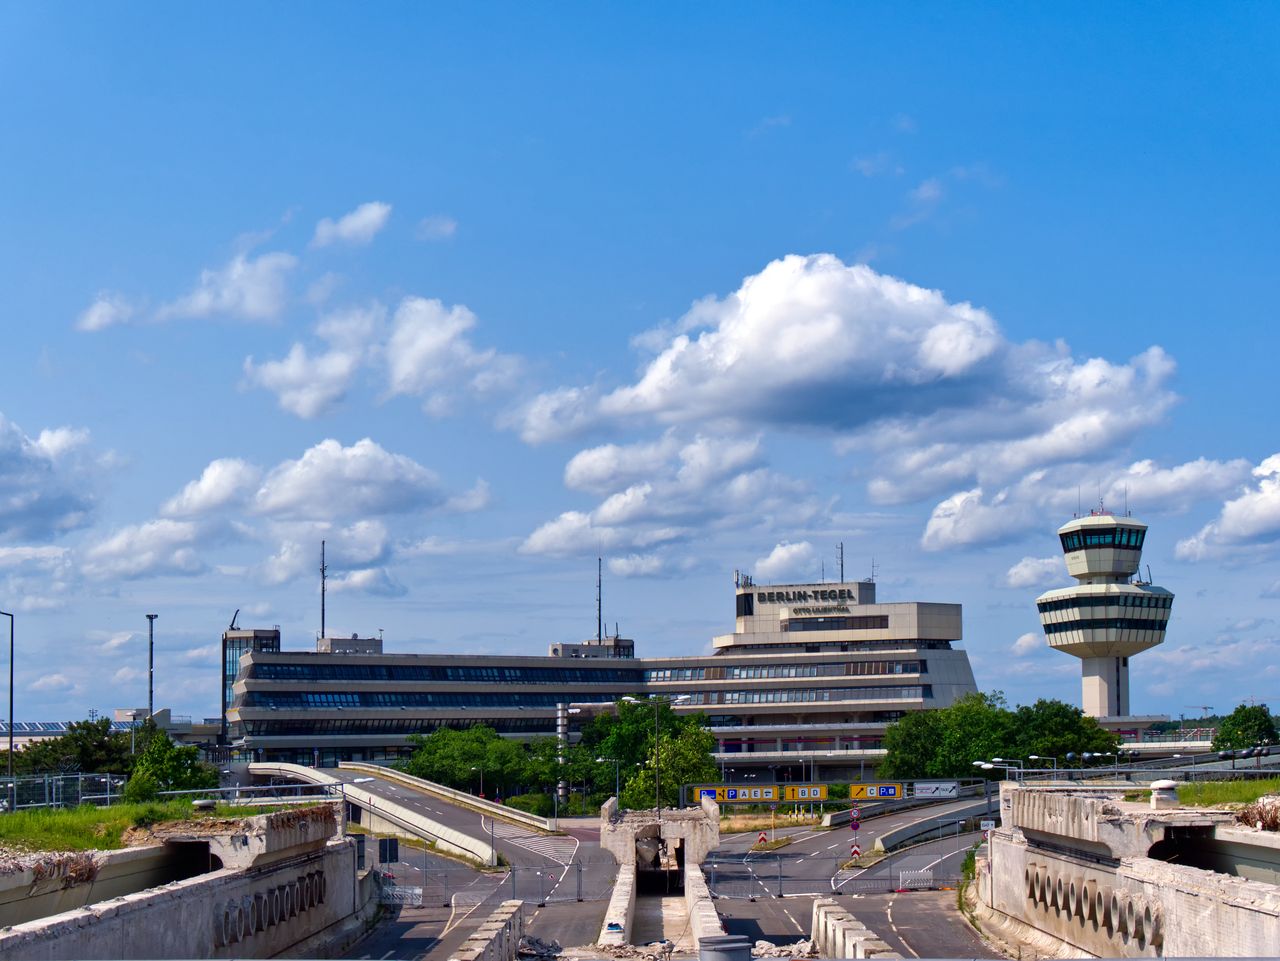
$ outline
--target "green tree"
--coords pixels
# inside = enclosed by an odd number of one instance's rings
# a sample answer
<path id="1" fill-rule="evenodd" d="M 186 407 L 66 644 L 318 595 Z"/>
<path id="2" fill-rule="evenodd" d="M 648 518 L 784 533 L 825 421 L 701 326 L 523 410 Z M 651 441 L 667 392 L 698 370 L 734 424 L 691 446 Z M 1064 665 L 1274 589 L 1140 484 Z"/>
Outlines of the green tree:
<path id="1" fill-rule="evenodd" d="M 1119 736 L 1100 728 L 1096 719 L 1085 715 L 1080 709 L 1059 700 L 1039 699 L 1032 706 L 1019 706 L 1013 714 L 1012 725 L 1015 735 L 1010 754 L 1015 757 L 1026 758 L 1032 755 L 1061 758 L 1069 753 L 1096 753 L 1113 752 L 1119 748 Z"/>
<path id="2" fill-rule="evenodd" d="M 719 769 L 714 759 L 715 737 L 711 732 L 700 726 L 686 726 L 670 734 L 663 732 L 658 742 L 658 786 L 663 807 L 673 807 L 679 803 L 680 787 L 685 784 L 716 782 L 719 778 Z M 625 808 L 640 809 L 653 806 L 655 797 L 655 774 L 654 759 L 652 755 L 643 766 L 635 770 L 626 781 L 620 801 Z"/>
<path id="3" fill-rule="evenodd" d="M 1241 704 L 1219 723 L 1212 745 L 1214 750 L 1238 749 L 1260 745 L 1276 744 L 1278 739 L 1276 726 L 1269 710 L 1265 704 L 1253 705 Z"/>
<path id="4" fill-rule="evenodd" d="M 14 771 L 24 774 L 75 773 L 129 774 L 136 756 L 130 753 L 130 732 L 111 732 L 109 719 L 104 717 L 70 723 L 66 733 L 58 737 L 33 742 L 14 756 Z M 157 730 L 153 722 L 149 720 L 137 729 L 138 740 L 137 752 L 143 751 L 147 741 Z"/>
<path id="5" fill-rule="evenodd" d="M 415 747 L 414 753 L 398 766 L 407 773 L 457 789 L 479 792 L 483 772 L 484 792 L 490 796 L 510 794 L 510 787 L 524 782 L 527 772 L 529 756 L 523 747 L 516 742 L 503 738 L 490 726 L 477 725 L 462 729 L 440 727 L 428 735 L 414 735 L 409 740 Z"/>
<path id="6" fill-rule="evenodd" d="M 126 799 L 131 801 L 148 799 L 160 791 L 198 789 L 218 786 L 218 773 L 213 767 L 199 760 L 199 749 L 194 746 L 177 746 L 163 730 L 150 737 L 144 751 L 138 756 L 125 791 Z"/>

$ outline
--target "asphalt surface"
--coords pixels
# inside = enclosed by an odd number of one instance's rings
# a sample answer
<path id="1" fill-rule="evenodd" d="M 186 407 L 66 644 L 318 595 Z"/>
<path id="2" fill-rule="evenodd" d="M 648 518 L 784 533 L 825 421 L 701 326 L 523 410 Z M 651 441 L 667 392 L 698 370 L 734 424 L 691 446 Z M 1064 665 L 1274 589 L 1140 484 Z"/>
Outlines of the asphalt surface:
<path id="1" fill-rule="evenodd" d="M 507 865 L 503 870 L 482 873 L 462 863 L 401 845 L 399 863 L 378 866 L 392 887 L 421 888 L 422 906 L 388 906 L 389 919 L 346 953 L 349 958 L 402 959 L 448 957 L 502 901 L 515 898 L 527 901 L 526 933 L 570 947 L 596 942 L 618 867 L 613 857 L 599 847 L 599 828 L 594 819 L 562 819 L 563 834 L 548 835 L 481 814 L 387 780 L 360 774 L 359 788 L 475 838 L 491 839 Z M 351 783 L 358 775 L 330 768 L 325 772 Z M 367 864 L 376 861 L 376 848 L 370 847 Z"/>

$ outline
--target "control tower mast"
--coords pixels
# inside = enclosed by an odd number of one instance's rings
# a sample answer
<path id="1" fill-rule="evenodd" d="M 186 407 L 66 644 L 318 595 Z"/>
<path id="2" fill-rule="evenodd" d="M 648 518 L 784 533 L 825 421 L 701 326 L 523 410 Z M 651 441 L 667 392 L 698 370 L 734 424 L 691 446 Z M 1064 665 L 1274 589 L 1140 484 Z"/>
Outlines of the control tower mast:
<path id="1" fill-rule="evenodd" d="M 1147 526 L 1131 518 L 1097 510 L 1063 525 L 1058 531 L 1069 574 L 1077 580 L 1077 586 L 1046 592 L 1036 599 L 1039 616 L 1049 647 L 1082 659 L 1082 708 L 1085 714 L 1098 718 L 1130 716 L 1129 658 L 1163 642 L 1174 594 L 1137 578 Z"/>

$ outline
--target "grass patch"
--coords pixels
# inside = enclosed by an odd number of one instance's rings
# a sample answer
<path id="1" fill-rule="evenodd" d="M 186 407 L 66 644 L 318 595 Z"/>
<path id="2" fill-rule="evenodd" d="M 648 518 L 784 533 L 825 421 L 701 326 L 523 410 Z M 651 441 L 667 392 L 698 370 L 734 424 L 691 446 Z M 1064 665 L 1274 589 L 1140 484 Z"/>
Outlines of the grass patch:
<path id="1" fill-rule="evenodd" d="M 752 846 L 751 851 L 770 851 L 779 849 L 792 843 L 794 839 L 790 837 L 784 837 L 769 841 L 762 844 L 758 843 Z"/>
<path id="2" fill-rule="evenodd" d="M 122 835 L 131 828 L 148 827 L 164 822 L 205 818 L 220 819 L 237 819 L 282 809 L 271 805 L 248 807 L 220 805 L 211 812 L 197 814 L 188 799 L 138 804 L 119 804 L 109 807 L 87 805 L 64 809 L 32 809 L 0 814 L 0 843 L 29 851 L 61 851 L 114 850 L 122 847 Z"/>
<path id="3" fill-rule="evenodd" d="M 784 816 L 780 816 L 775 820 L 768 815 L 730 815 L 721 818 L 721 833 L 738 833 L 752 831 L 769 830 L 773 827 L 787 827 L 811 825 L 820 823 L 820 818 Z"/>
<path id="4" fill-rule="evenodd" d="M 1249 804 L 1264 795 L 1280 793 L 1280 778 L 1263 780 L 1210 782 L 1194 782 L 1183 784 L 1178 787 L 1178 795 L 1179 803 L 1184 805 L 1209 807 L 1230 804 Z"/>

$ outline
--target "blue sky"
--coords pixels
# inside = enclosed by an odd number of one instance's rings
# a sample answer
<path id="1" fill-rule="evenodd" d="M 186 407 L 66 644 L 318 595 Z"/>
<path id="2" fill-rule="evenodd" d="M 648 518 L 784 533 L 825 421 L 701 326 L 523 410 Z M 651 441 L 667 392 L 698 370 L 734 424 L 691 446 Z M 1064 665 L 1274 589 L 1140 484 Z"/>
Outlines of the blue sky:
<path id="1" fill-rule="evenodd" d="M 1280 450 L 1273 424 L 1277 237 L 1276 10 L 1268 5 L 997 8 L 955 5 L 581 5 L 171 7 L 138 3 L 118 7 L 0 4 L 0 309 L 6 345 L 0 420 L 0 599 L 19 613 L 18 717 L 47 720 L 145 702 L 145 612 L 157 611 L 157 702 L 200 717 L 216 713 L 216 638 L 237 607 L 243 624 L 281 624 L 288 646 L 308 647 L 318 625 L 318 543 L 330 542 L 332 629 L 386 634 L 389 650 L 532 653 L 594 631 L 594 556 L 606 557 L 605 615 L 650 654 L 699 652 L 732 626 L 732 571 L 775 580 L 815 577 L 843 540 L 851 574 L 877 572 L 881 599 L 960 601 L 979 685 L 1023 701 L 1042 695 L 1078 699 L 1078 665 L 1039 642 L 1033 595 L 1067 581 L 1053 532 L 1081 504 L 1128 505 L 1151 526 L 1145 561 L 1178 598 L 1166 645 L 1134 662 L 1134 709 L 1171 713 L 1278 697 Z"/>

